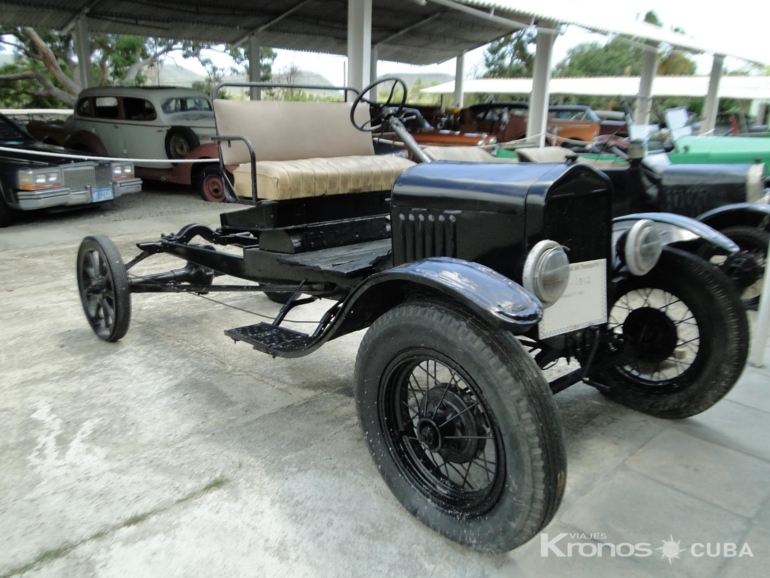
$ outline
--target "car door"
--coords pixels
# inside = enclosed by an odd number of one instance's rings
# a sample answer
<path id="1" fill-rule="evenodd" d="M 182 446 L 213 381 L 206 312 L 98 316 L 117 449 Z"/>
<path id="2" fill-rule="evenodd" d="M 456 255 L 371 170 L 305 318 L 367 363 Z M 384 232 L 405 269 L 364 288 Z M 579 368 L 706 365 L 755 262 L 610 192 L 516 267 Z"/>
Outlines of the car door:
<path id="1" fill-rule="evenodd" d="M 153 104 L 147 99 L 135 97 L 122 97 L 123 117 L 121 124 L 123 143 L 127 158 L 163 159 L 167 157 L 165 150 L 165 137 L 167 127 L 163 126 L 158 114 Z M 152 163 L 144 165 L 140 162 L 135 162 L 136 166 L 146 166 L 152 168 L 171 168 L 171 164 Z"/>
<path id="2" fill-rule="evenodd" d="M 118 157 L 126 157 L 119 120 L 120 116 L 120 110 L 118 98 L 111 96 L 98 96 L 93 98 L 93 117 L 89 119 L 86 124 L 89 125 L 89 129 L 97 135 L 106 148 L 108 155 Z"/>

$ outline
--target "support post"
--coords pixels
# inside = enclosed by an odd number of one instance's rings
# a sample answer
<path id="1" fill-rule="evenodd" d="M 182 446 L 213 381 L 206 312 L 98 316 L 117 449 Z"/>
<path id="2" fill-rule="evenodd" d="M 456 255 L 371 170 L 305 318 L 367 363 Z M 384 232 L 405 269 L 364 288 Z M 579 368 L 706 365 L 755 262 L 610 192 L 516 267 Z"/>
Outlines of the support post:
<path id="1" fill-rule="evenodd" d="M 464 71 L 465 53 L 463 50 L 456 58 L 455 90 L 454 93 L 454 105 L 458 108 L 462 108 L 464 104 Z"/>
<path id="2" fill-rule="evenodd" d="M 91 50 L 90 52 L 87 18 L 84 14 L 76 18 L 74 31 L 75 39 L 75 47 L 78 60 L 78 79 L 83 89 L 89 88 L 93 84 L 91 70 Z"/>
<path id="3" fill-rule="evenodd" d="M 749 361 L 752 366 L 759 367 L 764 366 L 768 333 L 770 330 L 770 290 L 764 289 L 770 286 L 770 267 L 765 267 L 763 290 L 761 295 L 757 322 L 753 339 L 751 343 Z M 770 247 L 767 254 L 770 259 Z"/>
<path id="4" fill-rule="evenodd" d="M 634 117 L 635 124 L 646 125 L 650 124 L 650 118 L 652 99 L 652 94 L 653 83 L 656 75 L 658 62 L 658 43 L 650 42 L 646 42 L 642 58 L 642 68 L 638 96 L 635 104 Z"/>
<path id="5" fill-rule="evenodd" d="M 534 146 L 541 147 L 545 145 L 545 135 L 547 123 L 547 114 L 550 95 L 549 89 L 551 73 L 553 46 L 555 39 L 554 29 L 556 28 L 556 23 L 549 21 L 538 22 L 536 45 L 536 52 L 533 73 L 533 80 L 526 137 L 528 142 Z"/>
<path id="6" fill-rule="evenodd" d="M 348 49 L 348 74 L 347 85 L 360 90 L 370 83 L 371 46 L 372 0 L 348 0 L 348 27 L 347 31 Z"/>
<path id="7" fill-rule="evenodd" d="M 378 54 L 379 50 L 377 45 L 373 45 L 371 48 L 370 74 L 370 82 L 374 82 L 378 78 L 378 74 L 377 70 L 378 66 Z"/>
<path id="8" fill-rule="evenodd" d="M 718 91 L 723 69 L 724 55 L 714 54 L 708 89 L 704 105 L 704 109 L 700 134 L 708 134 L 712 133 L 715 127 L 719 103 Z"/>
<path id="9" fill-rule="evenodd" d="M 258 34 L 254 33 L 249 36 L 248 41 L 249 76 L 249 82 L 261 82 L 261 67 L 260 52 L 261 48 Z M 261 88 L 255 87 L 250 89 L 250 100 L 261 100 Z"/>

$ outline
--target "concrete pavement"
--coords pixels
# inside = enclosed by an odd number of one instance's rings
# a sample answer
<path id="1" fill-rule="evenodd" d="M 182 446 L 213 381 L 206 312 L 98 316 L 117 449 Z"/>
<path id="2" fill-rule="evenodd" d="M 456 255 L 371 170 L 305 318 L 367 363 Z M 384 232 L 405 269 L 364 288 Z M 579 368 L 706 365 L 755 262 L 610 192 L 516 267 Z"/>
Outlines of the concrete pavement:
<path id="1" fill-rule="evenodd" d="M 557 517 L 544 534 L 553 547 L 543 549 L 541 536 L 509 555 L 489 556 L 474 553 L 438 536 L 404 511 L 382 481 L 365 448 L 352 399 L 353 366 L 361 332 L 332 342 L 311 356 L 296 360 L 272 359 L 223 337 L 222 330 L 253 322 L 247 314 L 190 295 L 135 295 L 130 333 L 118 345 L 101 342 L 90 332 L 81 310 L 75 282 L 75 254 L 83 234 L 109 233 L 125 256 L 133 254 L 133 244 L 194 221 L 215 224 L 221 208 L 166 190 L 135 196 L 106 211 L 43 217 L 0 232 L 0 576 L 394 576 L 758 576 L 770 576 L 770 370 L 750 368 L 726 399 L 697 417 L 675 422 L 654 419 L 609 402 L 589 386 L 574 386 L 556 397 L 564 422 L 569 464 L 567 494 Z M 222 302 L 274 315 L 278 307 L 261 295 L 221 296 Z M 649 544 L 650 555 L 590 556 L 599 544 Z M 317 304 L 292 312 L 293 319 L 316 319 L 324 306 Z M 745 555 L 725 558 L 733 546 Z"/>

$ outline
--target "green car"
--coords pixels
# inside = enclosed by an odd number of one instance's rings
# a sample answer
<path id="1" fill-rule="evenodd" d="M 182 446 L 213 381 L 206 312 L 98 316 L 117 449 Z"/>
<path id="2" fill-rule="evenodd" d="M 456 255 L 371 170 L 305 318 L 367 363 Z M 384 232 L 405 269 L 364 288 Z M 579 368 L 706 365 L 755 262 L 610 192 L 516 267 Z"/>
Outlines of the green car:
<path id="1" fill-rule="evenodd" d="M 728 136 L 696 136 L 692 134 L 692 127 L 687 124 L 688 114 L 685 108 L 668 109 L 665 114 L 666 124 L 670 132 L 670 139 L 675 149 L 668 152 L 668 156 L 673 164 L 750 164 L 756 162 L 761 162 L 765 164 L 765 177 L 770 179 L 770 139 L 765 136 L 732 137 Z"/>

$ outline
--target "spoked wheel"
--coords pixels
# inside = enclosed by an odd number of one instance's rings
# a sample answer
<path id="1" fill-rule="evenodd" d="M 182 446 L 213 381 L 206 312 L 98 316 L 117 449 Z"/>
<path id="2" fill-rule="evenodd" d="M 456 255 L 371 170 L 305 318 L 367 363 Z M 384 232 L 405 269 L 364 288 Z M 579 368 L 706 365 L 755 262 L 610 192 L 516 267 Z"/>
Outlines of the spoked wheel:
<path id="1" fill-rule="evenodd" d="M 89 236 L 84 239 L 80 246 L 77 259 L 77 276 L 81 301 L 87 320 L 98 337 L 106 341 L 113 342 L 123 338 L 129 327 L 131 312 L 131 302 L 128 278 L 124 263 L 117 248 L 107 236 Z"/>
<path id="2" fill-rule="evenodd" d="M 625 278 L 615 289 L 609 316 L 609 329 L 622 338 L 632 359 L 624 365 L 605 370 L 596 380 L 610 386 L 607 396 L 627 406 L 662 418 L 683 418 L 705 411 L 725 395 L 740 377 L 747 358 L 749 341 L 747 320 L 738 295 L 728 278 L 716 268 L 694 255 L 666 247 L 656 268 L 645 276 Z"/>
<path id="3" fill-rule="evenodd" d="M 510 334 L 486 328 L 468 319 L 469 314 L 439 303 L 427 302 L 401 305 L 379 318 L 366 333 L 357 357 L 355 375 L 357 408 L 369 449 L 385 481 L 406 509 L 427 525 L 452 540 L 481 551 L 505 552 L 525 543 L 545 527 L 558 508 L 564 490 L 566 463 L 560 419 L 541 371 Z"/>
<path id="4" fill-rule="evenodd" d="M 720 231 L 732 240 L 739 246 L 740 250 L 737 254 L 726 256 L 722 254 L 718 254 L 714 248 L 709 246 L 703 248 L 700 255 L 719 267 L 735 284 L 747 309 L 757 309 L 763 288 L 763 281 L 770 235 L 767 231 L 758 228 L 745 226 L 727 227 Z"/>

